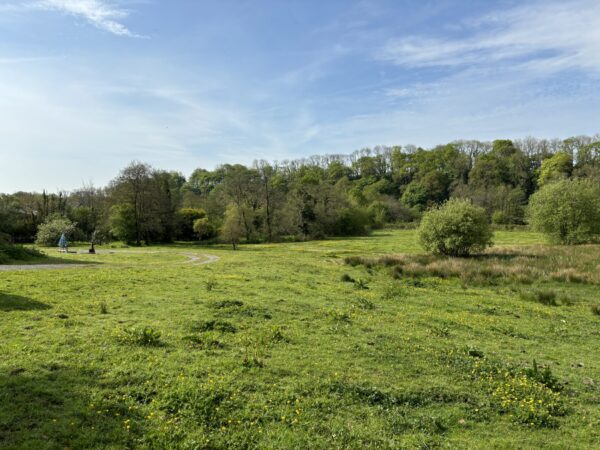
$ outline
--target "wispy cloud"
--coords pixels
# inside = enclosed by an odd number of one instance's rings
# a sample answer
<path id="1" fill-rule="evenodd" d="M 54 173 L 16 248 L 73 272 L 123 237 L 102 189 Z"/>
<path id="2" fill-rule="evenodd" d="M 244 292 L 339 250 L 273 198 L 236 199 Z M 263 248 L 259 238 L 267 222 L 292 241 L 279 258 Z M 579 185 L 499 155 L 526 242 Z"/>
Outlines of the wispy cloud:
<path id="1" fill-rule="evenodd" d="M 35 7 L 40 9 L 57 11 L 84 19 L 93 25 L 103 30 L 119 36 L 136 37 L 141 37 L 128 29 L 122 22 L 129 14 L 126 10 L 119 8 L 108 3 L 103 0 L 41 0 L 31 4 Z"/>
<path id="2" fill-rule="evenodd" d="M 391 99 L 408 99 L 421 98 L 427 96 L 435 95 L 439 94 L 440 88 L 440 83 L 416 83 L 407 87 L 399 87 L 387 88 L 384 92 L 386 96 Z"/>
<path id="3" fill-rule="evenodd" d="M 488 15 L 462 24 L 459 37 L 412 36 L 389 40 L 378 54 L 379 58 L 404 67 L 455 67 L 493 64 L 503 62 L 528 65 L 532 68 L 547 70 L 579 69 L 600 71 L 600 29 L 597 25 L 597 21 L 600 16 L 600 3 L 595 0 L 581 0 L 573 2 L 549 2 L 543 1 Z"/>

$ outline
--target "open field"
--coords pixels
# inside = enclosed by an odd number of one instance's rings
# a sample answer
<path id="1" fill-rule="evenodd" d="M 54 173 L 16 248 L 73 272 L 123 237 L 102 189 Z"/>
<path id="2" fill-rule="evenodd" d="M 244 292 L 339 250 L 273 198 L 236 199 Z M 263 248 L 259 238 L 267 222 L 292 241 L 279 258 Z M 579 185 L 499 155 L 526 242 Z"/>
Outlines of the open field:
<path id="1" fill-rule="evenodd" d="M 385 231 L 369 237 L 301 243 L 243 246 L 236 252 L 225 246 L 178 245 L 130 249 L 94 255 L 52 253 L 53 258 L 84 265 L 63 270 L 3 271 L 0 275 L 0 448 L 282 448 L 597 448 L 600 441 L 600 285 L 600 246 L 544 247 L 540 235 L 527 232 L 497 232 L 489 257 L 464 261 L 419 259 L 414 231 Z M 351 265 L 347 257 L 360 257 Z"/>

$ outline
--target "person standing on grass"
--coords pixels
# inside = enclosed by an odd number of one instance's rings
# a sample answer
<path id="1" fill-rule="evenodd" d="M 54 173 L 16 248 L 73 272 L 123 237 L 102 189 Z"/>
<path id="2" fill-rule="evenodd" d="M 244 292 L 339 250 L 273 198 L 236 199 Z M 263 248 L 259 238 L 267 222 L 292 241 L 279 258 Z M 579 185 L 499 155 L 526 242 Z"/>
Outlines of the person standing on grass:
<path id="1" fill-rule="evenodd" d="M 69 243 L 64 233 L 63 233 L 60 238 L 58 244 L 60 251 L 69 253 L 68 252 L 68 245 Z"/>

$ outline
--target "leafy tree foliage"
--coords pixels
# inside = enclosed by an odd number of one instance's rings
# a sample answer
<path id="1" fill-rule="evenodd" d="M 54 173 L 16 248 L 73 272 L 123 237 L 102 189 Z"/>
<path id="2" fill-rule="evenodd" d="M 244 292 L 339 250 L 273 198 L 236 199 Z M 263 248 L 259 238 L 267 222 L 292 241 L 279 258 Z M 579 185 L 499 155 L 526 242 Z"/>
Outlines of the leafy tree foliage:
<path id="1" fill-rule="evenodd" d="M 36 238 L 35 243 L 42 246 L 57 246 L 61 235 L 64 234 L 68 240 L 73 240 L 79 237 L 77 231 L 78 231 L 74 223 L 69 220 L 68 218 L 57 215 L 49 216 L 45 222 L 39 226 Z"/>
<path id="2" fill-rule="evenodd" d="M 233 250 L 236 250 L 239 242 L 243 234 L 244 230 L 242 223 L 243 219 L 236 205 L 231 203 L 226 210 L 223 225 L 221 229 L 221 236 L 224 241 L 232 244 Z"/>
<path id="3" fill-rule="evenodd" d="M 434 208 L 424 214 L 418 232 L 419 243 L 429 252 L 451 256 L 467 256 L 475 252 L 481 251 L 491 244 L 492 234 L 484 208 L 472 205 L 470 201 L 462 199 L 451 199 L 442 205 Z"/>
<path id="4" fill-rule="evenodd" d="M 195 223 L 200 219 L 206 219 L 206 211 L 200 208 L 182 208 L 177 211 L 175 216 L 176 226 L 176 235 L 177 239 L 186 240 L 191 240 L 195 239 L 196 230 L 195 229 Z"/>
<path id="5" fill-rule="evenodd" d="M 560 151 L 546 159 L 542 162 L 538 182 L 540 186 L 544 185 L 550 182 L 570 177 L 573 170 L 573 157 L 565 151 Z"/>
<path id="6" fill-rule="evenodd" d="M 208 218 L 204 217 L 198 219 L 194 221 L 193 225 L 193 229 L 195 234 L 199 240 L 204 240 L 212 238 L 216 236 L 217 232 L 214 226 L 209 220 Z"/>
<path id="7" fill-rule="evenodd" d="M 128 243 L 133 243 L 137 241 L 138 237 L 138 226 L 136 222 L 134 206 L 127 204 L 119 204 L 112 206 L 110 214 L 110 229 L 112 234 L 118 239 Z"/>
<path id="8" fill-rule="evenodd" d="M 530 224 L 534 229 L 545 233 L 555 242 L 563 244 L 581 244 L 597 239 L 600 235 L 600 187 L 596 181 L 576 179 L 577 180 L 563 180 L 546 185 L 531 197 L 528 212 Z"/>
<path id="9" fill-rule="evenodd" d="M 456 141 L 429 149 L 409 145 L 404 146 L 364 148 L 348 155 L 318 155 L 296 160 L 275 162 L 255 161 L 251 166 L 225 164 L 212 170 L 197 168 L 187 180 L 181 173 L 160 170 L 136 161 L 127 166 L 104 188 L 85 186 L 73 192 L 41 193 L 18 192 L 11 195 L 0 195 L 0 232 L 8 234 L 13 242 L 33 242 L 40 225 L 55 215 L 67 218 L 74 223 L 79 237 L 91 241 L 93 236 L 110 236 L 135 244 L 188 239 L 209 239 L 224 228 L 227 208 L 235 208 L 241 232 L 238 241 L 246 243 L 295 239 L 313 239 L 336 235 L 361 234 L 390 223 L 419 220 L 425 211 L 454 198 L 466 199 L 485 210 L 488 220 L 506 226 L 525 224 L 525 210 L 530 197 L 537 189 L 563 179 L 590 179 L 600 183 L 600 135 L 547 140 L 528 137 L 514 141 L 504 140 L 485 142 L 473 140 Z"/>

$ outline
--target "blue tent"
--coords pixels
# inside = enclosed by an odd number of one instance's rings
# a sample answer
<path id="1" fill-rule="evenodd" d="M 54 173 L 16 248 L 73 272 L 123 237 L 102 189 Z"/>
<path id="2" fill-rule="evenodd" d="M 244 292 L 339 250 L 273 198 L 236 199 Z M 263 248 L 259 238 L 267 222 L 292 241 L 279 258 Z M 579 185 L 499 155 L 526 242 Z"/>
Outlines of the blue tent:
<path id="1" fill-rule="evenodd" d="M 69 243 L 64 233 L 63 233 L 60 238 L 58 244 L 58 246 L 62 249 L 63 249 L 67 248 Z"/>

